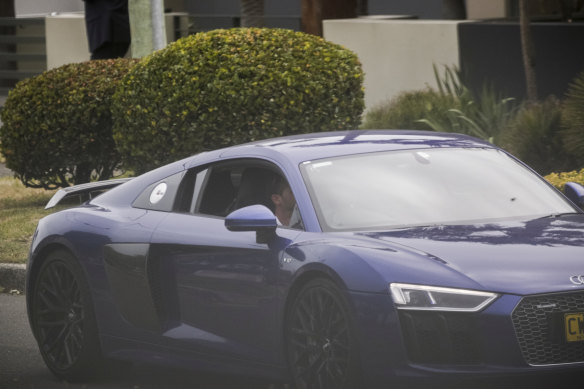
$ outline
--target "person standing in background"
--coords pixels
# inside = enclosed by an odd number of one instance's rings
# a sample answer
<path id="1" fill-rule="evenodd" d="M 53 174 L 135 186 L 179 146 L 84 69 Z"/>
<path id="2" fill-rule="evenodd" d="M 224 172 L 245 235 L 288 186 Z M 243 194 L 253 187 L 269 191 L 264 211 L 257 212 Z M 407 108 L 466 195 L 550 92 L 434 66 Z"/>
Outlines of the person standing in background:
<path id="1" fill-rule="evenodd" d="M 85 17 L 88 40 L 92 60 L 97 59 L 107 59 L 124 57 L 129 47 L 131 40 L 128 7 L 128 0 L 84 0 L 85 4 Z"/>

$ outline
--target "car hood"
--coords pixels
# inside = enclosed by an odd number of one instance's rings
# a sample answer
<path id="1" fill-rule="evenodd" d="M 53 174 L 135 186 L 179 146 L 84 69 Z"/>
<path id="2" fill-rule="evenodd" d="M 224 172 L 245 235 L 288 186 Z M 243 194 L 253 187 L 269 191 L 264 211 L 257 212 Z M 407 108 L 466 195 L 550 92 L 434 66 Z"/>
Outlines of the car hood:
<path id="1" fill-rule="evenodd" d="M 445 267 L 473 281 L 485 290 L 523 295 L 580 289 L 584 289 L 584 285 L 576 285 L 571 280 L 571 276 L 584 275 L 584 214 L 575 214 L 537 219 L 531 221 L 448 226 L 418 227 L 385 232 L 359 233 L 360 237 L 408 250 L 412 250 L 427 258 L 428 266 L 423 272 L 434 269 L 440 274 L 444 269 L 439 269 L 435 266 Z M 438 276 L 435 283 L 441 283 Z"/>

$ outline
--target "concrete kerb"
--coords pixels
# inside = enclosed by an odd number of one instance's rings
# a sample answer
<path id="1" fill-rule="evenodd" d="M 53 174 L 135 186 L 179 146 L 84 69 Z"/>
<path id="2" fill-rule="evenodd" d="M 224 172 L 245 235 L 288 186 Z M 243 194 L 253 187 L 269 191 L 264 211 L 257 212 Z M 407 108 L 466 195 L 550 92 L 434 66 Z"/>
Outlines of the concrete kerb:
<path id="1" fill-rule="evenodd" d="M 26 269 L 26 265 L 22 264 L 16 264 L 0 263 L 0 288 L 4 288 L 3 292 L 8 293 L 15 290 L 24 293 L 25 289 Z"/>

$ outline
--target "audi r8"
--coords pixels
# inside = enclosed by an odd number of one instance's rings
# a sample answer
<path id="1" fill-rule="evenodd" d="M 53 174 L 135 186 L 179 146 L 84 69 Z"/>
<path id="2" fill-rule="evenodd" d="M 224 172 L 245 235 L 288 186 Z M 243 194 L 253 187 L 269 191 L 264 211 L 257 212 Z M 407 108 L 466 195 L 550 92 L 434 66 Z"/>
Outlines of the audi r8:
<path id="1" fill-rule="evenodd" d="M 30 324 L 47 367 L 59 377 L 69 379 L 90 377 L 106 359 L 139 361 L 288 380 L 297 388 L 346 388 L 382 386 L 407 379 L 531 374 L 584 369 L 584 243 L 583 186 L 569 182 L 562 194 L 524 164 L 495 145 L 467 136 L 447 133 L 365 130 L 300 135 L 259 141 L 195 155 L 133 178 L 91 183 L 63 189 L 48 204 L 50 208 L 66 197 L 103 191 L 82 204 L 43 217 L 34 234 L 27 270 L 27 305 Z M 280 220 L 275 199 L 282 181 L 291 192 L 294 203 L 286 209 L 297 214 L 294 225 Z"/>

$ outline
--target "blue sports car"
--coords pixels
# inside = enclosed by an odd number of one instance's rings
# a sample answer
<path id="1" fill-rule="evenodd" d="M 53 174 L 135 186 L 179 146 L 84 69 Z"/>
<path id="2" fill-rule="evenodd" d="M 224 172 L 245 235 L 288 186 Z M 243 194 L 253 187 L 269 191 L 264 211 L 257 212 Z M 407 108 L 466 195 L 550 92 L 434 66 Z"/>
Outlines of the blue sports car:
<path id="1" fill-rule="evenodd" d="M 105 181 L 67 188 L 57 193 L 48 207 L 65 197 L 103 191 L 83 204 L 42 218 L 34 235 L 28 264 L 27 301 L 30 324 L 46 364 L 57 376 L 68 379 L 86 378 L 96 373 L 103 362 L 110 359 L 140 361 L 289 380 L 297 388 L 367 388 L 413 377 L 463 377 L 526 374 L 584 368 L 584 215 L 582 209 L 584 188 L 570 182 L 562 195 L 523 163 L 493 145 L 464 135 L 407 131 L 352 131 L 303 135 L 265 140 L 195 155 L 132 179 Z"/>

